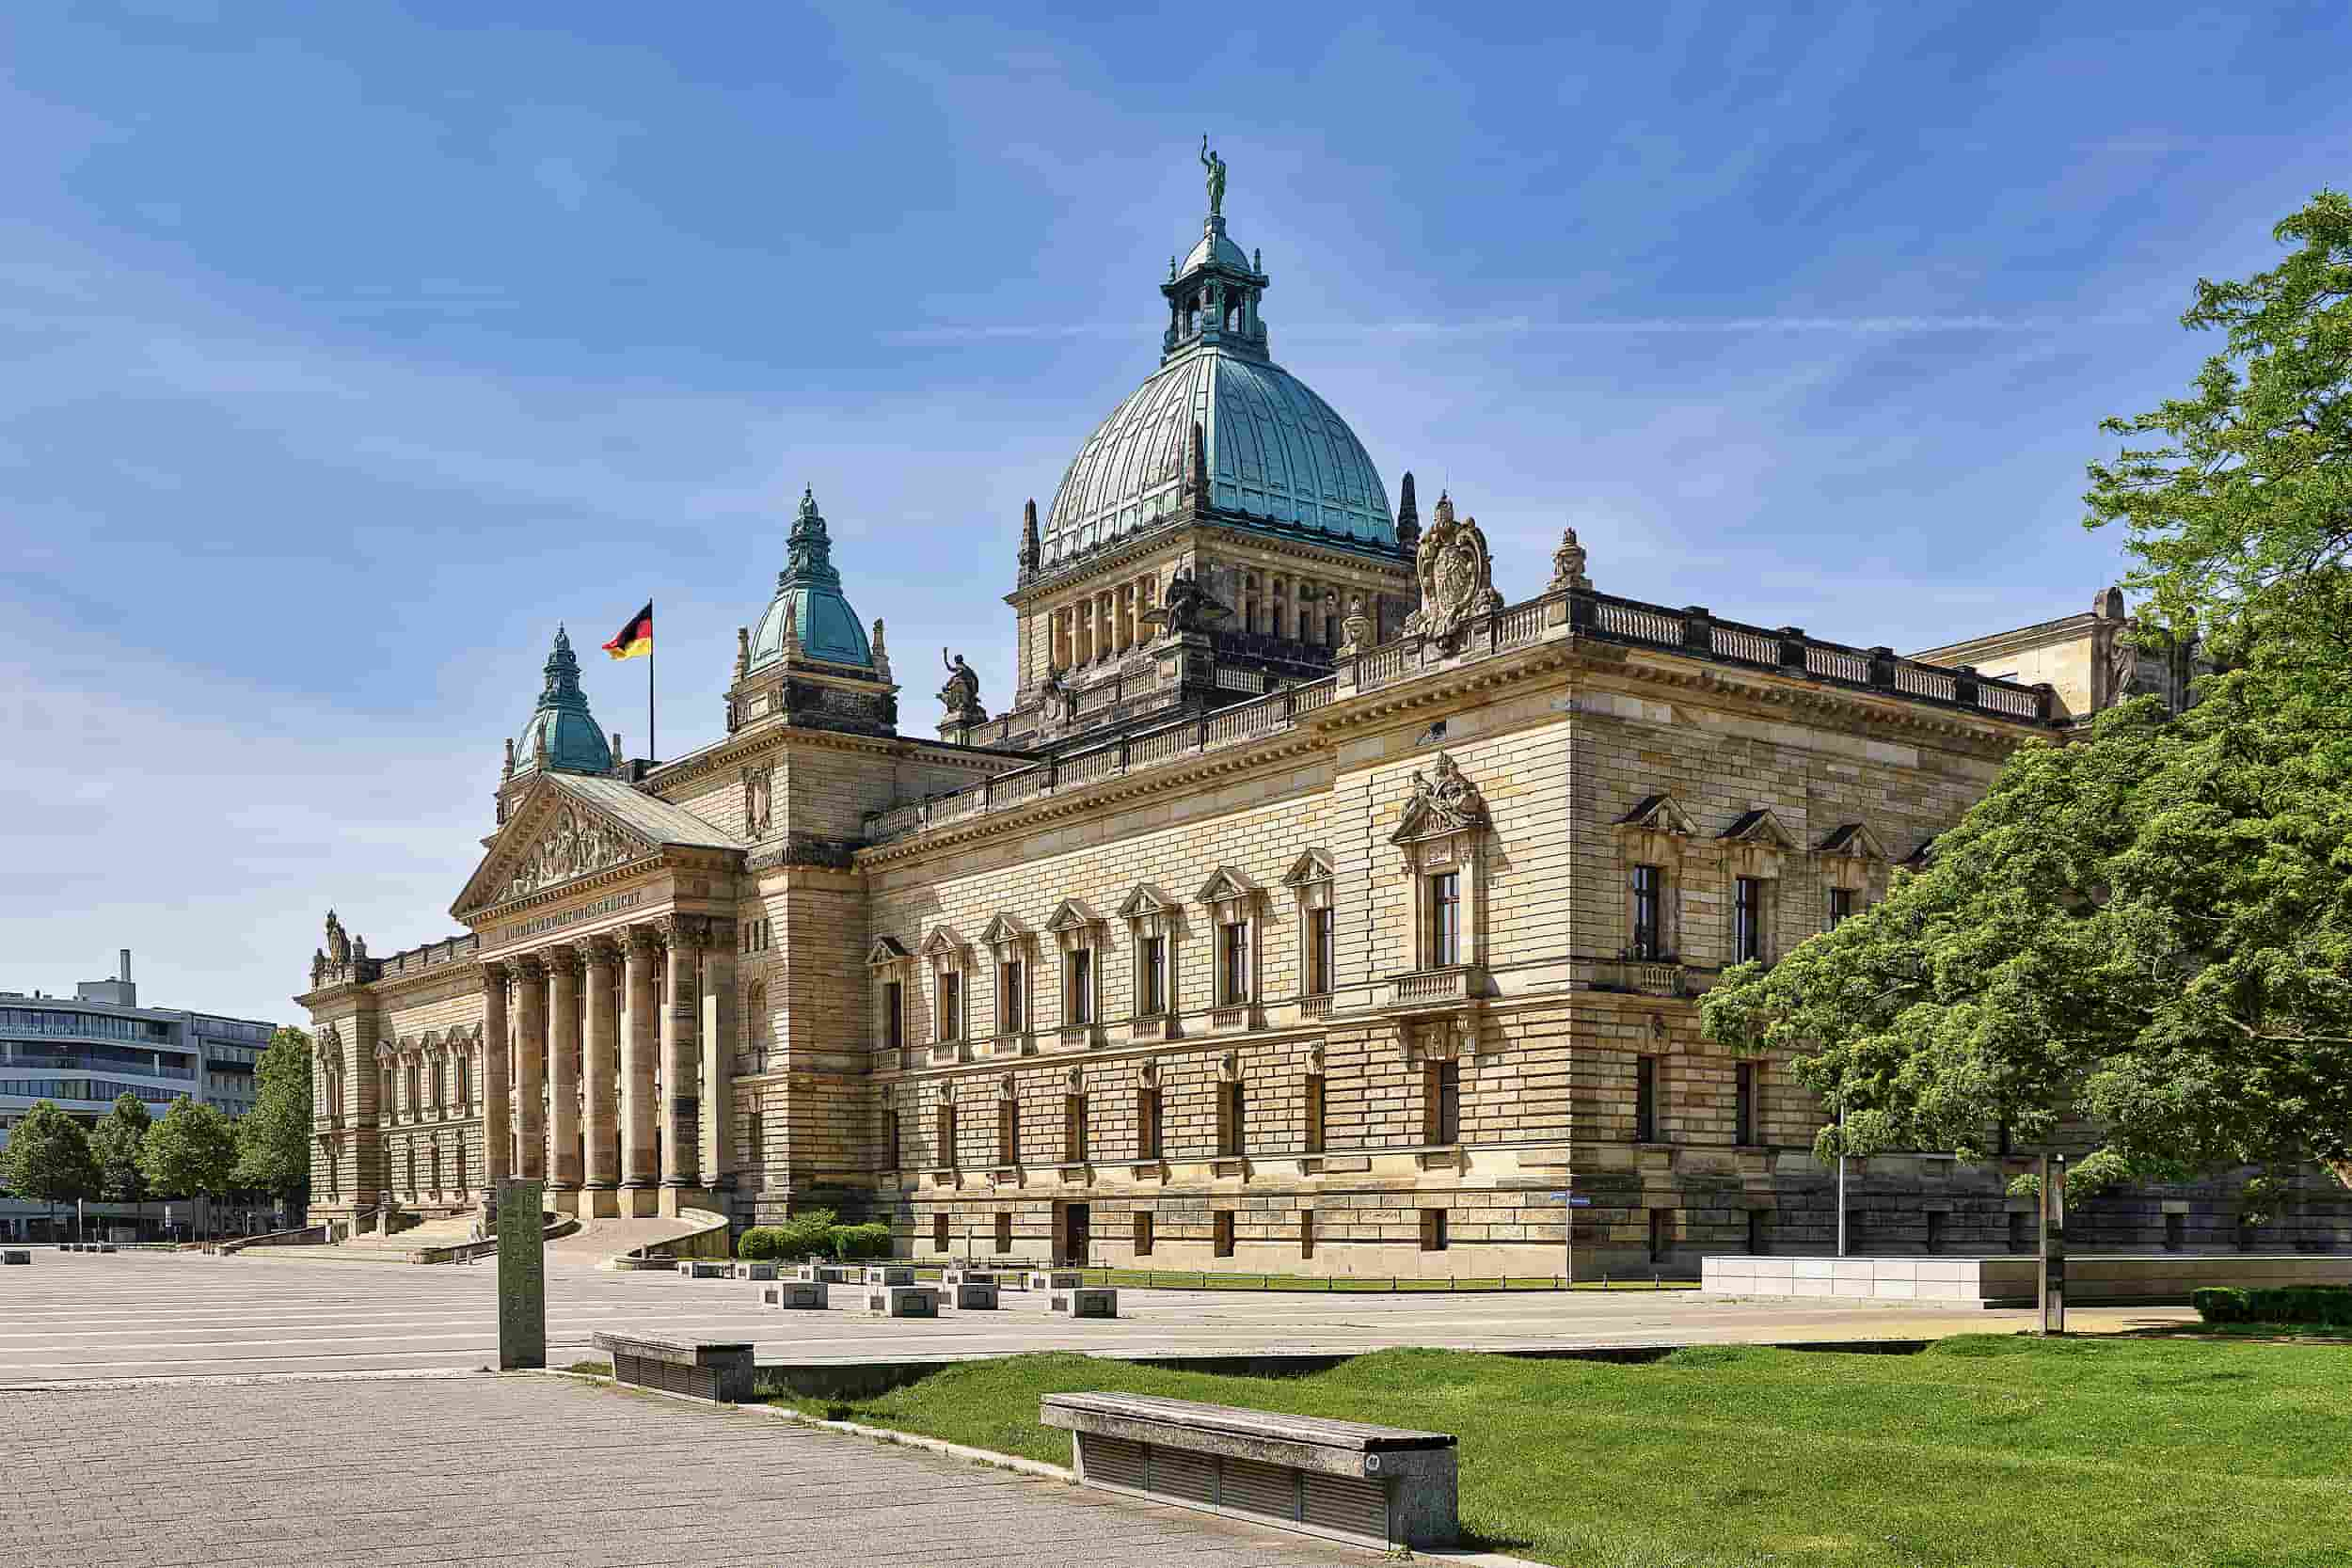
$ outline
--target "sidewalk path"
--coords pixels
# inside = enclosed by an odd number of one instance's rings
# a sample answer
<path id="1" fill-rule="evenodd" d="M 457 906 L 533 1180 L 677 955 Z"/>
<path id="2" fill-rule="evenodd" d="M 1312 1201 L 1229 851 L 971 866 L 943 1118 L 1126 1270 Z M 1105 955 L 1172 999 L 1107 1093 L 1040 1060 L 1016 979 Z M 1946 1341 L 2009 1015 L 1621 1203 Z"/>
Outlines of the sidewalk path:
<path id="1" fill-rule="evenodd" d="M 758 1412 L 707 1408 L 550 1377 L 518 1374 L 432 1378 L 192 1380 L 122 1387 L 72 1386 L 0 1393 L 0 1451 L 8 1455 L 8 1485 L 0 1488 L 0 1561 L 56 1568 L 192 1568 L 215 1565 L 545 1565 L 548 1568 L 691 1568 L 826 1562 L 1020 1568 L 1080 1562 L 1091 1568 L 1244 1568 L 1376 1563 L 1372 1553 L 787 1423 Z"/>

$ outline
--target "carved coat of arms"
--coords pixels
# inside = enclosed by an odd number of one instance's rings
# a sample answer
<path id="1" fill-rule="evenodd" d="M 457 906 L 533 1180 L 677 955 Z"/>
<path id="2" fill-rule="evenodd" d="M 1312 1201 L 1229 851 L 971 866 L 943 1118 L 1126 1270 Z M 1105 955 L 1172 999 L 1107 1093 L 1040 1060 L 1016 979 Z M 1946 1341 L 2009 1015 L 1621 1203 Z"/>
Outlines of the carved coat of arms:
<path id="1" fill-rule="evenodd" d="M 1440 495 L 1432 522 L 1422 537 L 1415 562 L 1422 603 L 1406 623 L 1405 634 L 1423 636 L 1445 645 L 1456 641 L 1473 619 L 1502 608 L 1502 597 L 1492 586 L 1492 564 L 1487 544 L 1474 518 L 1457 519 L 1450 498 Z"/>

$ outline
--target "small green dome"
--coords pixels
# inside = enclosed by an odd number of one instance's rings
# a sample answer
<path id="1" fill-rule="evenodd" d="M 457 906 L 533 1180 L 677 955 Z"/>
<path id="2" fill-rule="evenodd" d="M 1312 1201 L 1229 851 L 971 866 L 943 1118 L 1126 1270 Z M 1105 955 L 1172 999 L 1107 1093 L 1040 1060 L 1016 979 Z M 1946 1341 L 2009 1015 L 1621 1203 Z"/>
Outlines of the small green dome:
<path id="1" fill-rule="evenodd" d="M 542 748 L 548 769 L 608 774 L 614 764 L 609 741 L 591 713 L 579 681 L 579 664 L 561 624 L 544 669 L 545 684 L 533 711 L 515 740 L 515 769 L 517 774 L 538 768 Z"/>
<path id="2" fill-rule="evenodd" d="M 858 668 L 870 676 L 874 673 L 870 644 L 859 617 L 842 594 L 840 575 L 831 562 L 829 533 L 810 490 L 805 489 L 788 540 L 787 566 L 779 576 L 777 592 L 759 621 L 751 641 L 749 669 L 756 671 L 782 657 L 787 620 L 790 620 L 801 657 Z"/>

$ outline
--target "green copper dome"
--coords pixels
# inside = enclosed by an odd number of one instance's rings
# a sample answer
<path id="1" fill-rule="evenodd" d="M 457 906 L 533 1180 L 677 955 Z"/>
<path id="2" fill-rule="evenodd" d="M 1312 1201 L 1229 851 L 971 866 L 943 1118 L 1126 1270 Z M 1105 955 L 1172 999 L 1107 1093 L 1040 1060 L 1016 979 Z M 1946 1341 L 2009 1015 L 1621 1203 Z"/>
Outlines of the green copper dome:
<path id="1" fill-rule="evenodd" d="M 830 562 L 830 536 L 810 490 L 805 489 L 788 540 L 787 566 L 779 575 L 777 593 L 761 618 L 751 639 L 749 670 L 755 671 L 777 660 L 783 654 L 787 621 L 790 620 L 801 657 L 859 668 L 870 677 L 874 673 L 869 642 L 858 616 L 842 594 L 840 575 Z"/>
<path id="2" fill-rule="evenodd" d="M 516 774 L 538 768 L 543 748 L 548 769 L 608 774 L 614 765 L 609 741 L 591 713 L 579 679 L 580 666 L 561 624 L 544 669 L 545 684 L 533 712 L 515 740 L 515 763 Z"/>
<path id="3" fill-rule="evenodd" d="M 1168 304 L 1161 366 L 1092 432 L 1066 471 L 1041 531 L 1040 568 L 1049 571 L 1098 547 L 1152 528 L 1181 506 L 1191 435 L 1198 424 L 1205 451 L 1208 509 L 1243 524 L 1283 534 L 1394 551 L 1400 546 L 1385 487 L 1364 445 L 1327 402 L 1272 360 L 1259 304 L 1271 279 L 1226 233 L 1223 217 L 1212 211 L 1198 245 L 1159 288 Z"/>

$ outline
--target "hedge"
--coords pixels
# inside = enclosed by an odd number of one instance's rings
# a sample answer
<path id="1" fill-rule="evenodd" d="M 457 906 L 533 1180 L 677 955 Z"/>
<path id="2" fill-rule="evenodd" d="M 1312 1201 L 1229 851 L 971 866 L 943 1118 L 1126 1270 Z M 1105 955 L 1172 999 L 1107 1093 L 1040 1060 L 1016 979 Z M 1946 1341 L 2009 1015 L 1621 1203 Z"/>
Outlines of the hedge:
<path id="1" fill-rule="evenodd" d="M 2331 1326 L 2352 1326 L 2352 1287 L 2299 1285 L 2270 1288 L 2209 1287 L 2192 1291 L 2192 1302 L 2204 1323 L 2312 1323 Z"/>
<path id="2" fill-rule="evenodd" d="M 818 1210 L 793 1217 L 783 1225 L 748 1227 L 736 1241 L 736 1257 L 749 1260 L 796 1260 L 812 1257 L 830 1257 L 842 1260 L 887 1257 L 891 1250 L 891 1231 L 888 1224 L 879 1222 L 844 1226 L 832 1211 Z"/>

